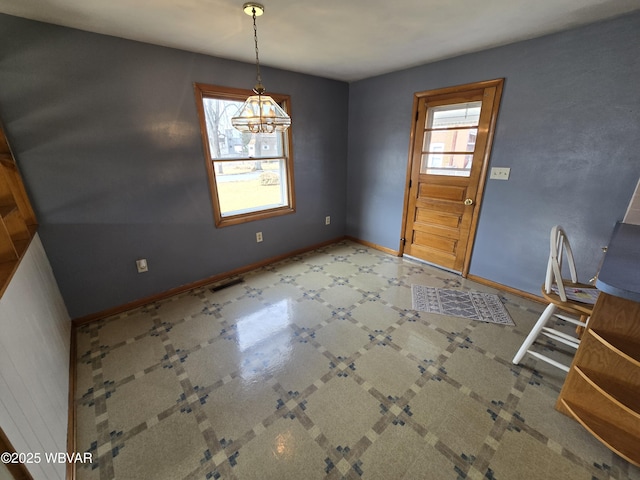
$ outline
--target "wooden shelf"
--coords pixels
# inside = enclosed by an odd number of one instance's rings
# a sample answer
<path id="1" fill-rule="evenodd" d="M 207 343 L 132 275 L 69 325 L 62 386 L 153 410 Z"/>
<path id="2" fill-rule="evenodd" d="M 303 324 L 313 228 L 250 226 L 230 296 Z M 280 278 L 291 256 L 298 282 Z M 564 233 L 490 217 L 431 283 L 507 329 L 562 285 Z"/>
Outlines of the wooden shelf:
<path id="1" fill-rule="evenodd" d="M 0 296 L 4 293 L 31 241 L 37 230 L 37 222 L 17 167 L 3 129 L 0 124 Z"/>
<path id="2" fill-rule="evenodd" d="M 5 291 L 9 284 L 10 279 L 12 278 L 19 264 L 19 260 L 16 259 L 15 261 L 7 262 L 0 263 L 0 297 L 3 295 Z"/>
<path id="3" fill-rule="evenodd" d="M 10 204 L 8 205 L 0 205 L 0 218 L 5 218 L 11 214 L 12 212 L 17 210 L 17 205 L 15 204 Z"/>
<path id="4" fill-rule="evenodd" d="M 627 360 L 635 364 L 635 366 L 640 367 L 640 341 L 636 339 L 631 338 L 620 335 L 610 333 L 591 329 L 589 332 L 594 338 L 606 346 L 611 350 L 615 351 L 619 355 L 624 356 Z"/>
<path id="5" fill-rule="evenodd" d="M 587 369 L 576 365 L 575 369 L 582 377 L 587 382 L 595 389 L 617 406 L 623 409 L 632 416 L 640 420 L 640 398 L 637 392 L 632 385 L 623 383 L 620 380 L 609 375 Z"/>
<path id="6" fill-rule="evenodd" d="M 14 243 L 14 247 L 19 257 L 21 257 L 25 254 L 28 247 L 31 241 L 31 237 L 27 239 L 20 240 L 16 240 L 12 243 Z"/>
<path id="7" fill-rule="evenodd" d="M 5 151 L 1 151 L 0 154 L 0 162 L 13 162 L 13 158 L 10 152 Z"/>
<path id="8" fill-rule="evenodd" d="M 640 303 L 601 292 L 590 320 L 560 394 L 556 407 L 560 411 L 574 418 L 591 433 L 613 451 L 633 464 L 640 466 L 640 371 Z"/>
<path id="9" fill-rule="evenodd" d="M 635 435 L 601 418 L 582 407 L 569 401 L 562 399 L 563 403 L 577 421 L 581 424 L 592 434 L 616 453 L 631 463 L 640 466 L 640 439 Z"/>

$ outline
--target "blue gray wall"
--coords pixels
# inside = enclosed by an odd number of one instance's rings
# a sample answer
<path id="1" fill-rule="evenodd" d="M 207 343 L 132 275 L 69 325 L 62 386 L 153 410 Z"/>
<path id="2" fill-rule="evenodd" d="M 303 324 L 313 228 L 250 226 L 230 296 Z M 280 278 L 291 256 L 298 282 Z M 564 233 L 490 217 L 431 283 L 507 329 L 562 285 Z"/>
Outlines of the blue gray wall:
<path id="1" fill-rule="evenodd" d="M 399 247 L 413 92 L 502 77 L 506 79 L 490 165 L 512 168 L 509 182 L 488 180 L 471 267 L 471 274 L 537 294 L 544 273 L 549 229 L 555 222 L 565 225 L 573 241 L 581 276 L 588 277 L 595 269 L 616 220 L 621 219 L 640 174 L 640 87 L 640 13 L 595 25 L 352 83 L 343 83 L 265 67 L 264 78 L 270 91 L 291 94 L 297 210 L 296 214 L 219 229 L 214 226 L 192 85 L 197 82 L 249 88 L 253 85 L 254 66 L 0 15 L 0 113 L 38 216 L 41 237 L 72 318 L 87 315 L 346 234 L 392 249 Z M 137 275 L 134 260 L 147 257 L 151 271 Z M 256 245 L 255 231 L 263 231 L 265 242 Z M 324 226 L 324 215 L 332 215 L 332 225 Z"/>
<path id="2" fill-rule="evenodd" d="M 497 78 L 506 78 L 490 166 L 511 167 L 509 181 L 487 180 L 470 270 L 471 274 L 538 295 L 544 277 L 550 228 L 557 222 L 565 227 L 571 239 L 581 279 L 588 280 L 596 270 L 601 257 L 600 247 L 606 245 L 616 221 L 622 219 L 640 174 L 640 13 L 598 24 L 360 81 L 350 85 L 347 220 L 347 234 L 397 250 L 400 236 L 413 96 L 415 92 Z"/>
<path id="3" fill-rule="evenodd" d="M 196 82 L 250 88 L 254 85 L 255 67 L 251 65 L 0 15 L 0 114 L 38 217 L 40 234 L 70 314 L 73 318 L 104 310 L 259 261 L 345 235 L 348 84 L 264 67 L 263 76 L 269 91 L 291 95 L 297 213 L 220 229 L 215 229 L 192 83 Z M 137 274 L 135 267 L 136 258 L 148 258 L 149 273 Z M 256 231 L 263 231 L 264 243 L 256 244 Z M 332 215 L 332 225 L 324 226 L 325 215 Z"/>

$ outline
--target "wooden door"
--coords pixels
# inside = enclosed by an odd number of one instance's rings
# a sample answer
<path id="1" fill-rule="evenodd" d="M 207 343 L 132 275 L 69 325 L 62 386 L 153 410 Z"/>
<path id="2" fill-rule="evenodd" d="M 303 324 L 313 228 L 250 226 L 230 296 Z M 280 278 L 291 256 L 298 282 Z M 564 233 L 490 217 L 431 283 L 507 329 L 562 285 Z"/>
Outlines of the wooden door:
<path id="1" fill-rule="evenodd" d="M 502 88 L 503 79 L 500 79 L 416 94 L 414 101 L 414 117 L 409 164 L 401 252 L 431 263 L 467 275 L 475 232 Z"/>

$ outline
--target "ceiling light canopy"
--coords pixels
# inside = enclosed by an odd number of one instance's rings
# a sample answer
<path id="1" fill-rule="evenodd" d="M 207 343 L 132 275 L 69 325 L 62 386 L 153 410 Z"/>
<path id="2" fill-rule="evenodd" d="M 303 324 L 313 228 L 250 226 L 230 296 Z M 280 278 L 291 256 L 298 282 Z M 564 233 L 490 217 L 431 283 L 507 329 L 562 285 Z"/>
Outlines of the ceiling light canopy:
<path id="1" fill-rule="evenodd" d="M 266 90 L 262 82 L 259 60 L 259 55 L 257 35 L 256 18 L 264 13 L 264 6 L 257 3 L 250 2 L 243 5 L 243 10 L 247 15 L 251 15 L 253 19 L 255 49 L 256 57 L 256 84 L 253 90 L 256 94 L 249 97 L 247 99 L 240 109 L 237 116 L 233 117 L 231 121 L 233 126 L 238 130 L 242 132 L 255 133 L 272 133 L 276 131 L 285 131 L 291 124 L 291 119 L 283 109 L 269 96 L 265 94 Z"/>

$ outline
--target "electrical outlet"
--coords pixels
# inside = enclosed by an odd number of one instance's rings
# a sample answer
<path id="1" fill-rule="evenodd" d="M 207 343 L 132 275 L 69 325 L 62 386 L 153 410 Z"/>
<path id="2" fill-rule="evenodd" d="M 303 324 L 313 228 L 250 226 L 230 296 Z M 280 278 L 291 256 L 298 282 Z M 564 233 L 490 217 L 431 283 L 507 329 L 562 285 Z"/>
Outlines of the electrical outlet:
<path id="1" fill-rule="evenodd" d="M 491 167 L 490 179 L 504 180 L 508 180 L 509 178 L 510 172 L 510 168 L 506 167 Z"/>
<path id="2" fill-rule="evenodd" d="M 262 232 L 257 232 L 256 235 L 256 242 L 260 243 L 261 242 L 263 241 L 263 237 Z"/>
<path id="3" fill-rule="evenodd" d="M 136 260 L 136 265 L 138 274 L 139 273 L 143 273 L 148 271 L 148 264 L 146 259 L 138 259 L 140 260 Z"/>
<path id="4" fill-rule="evenodd" d="M 331 222 L 331 218 L 330 216 L 326 216 L 325 219 L 325 225 L 329 225 Z"/>

